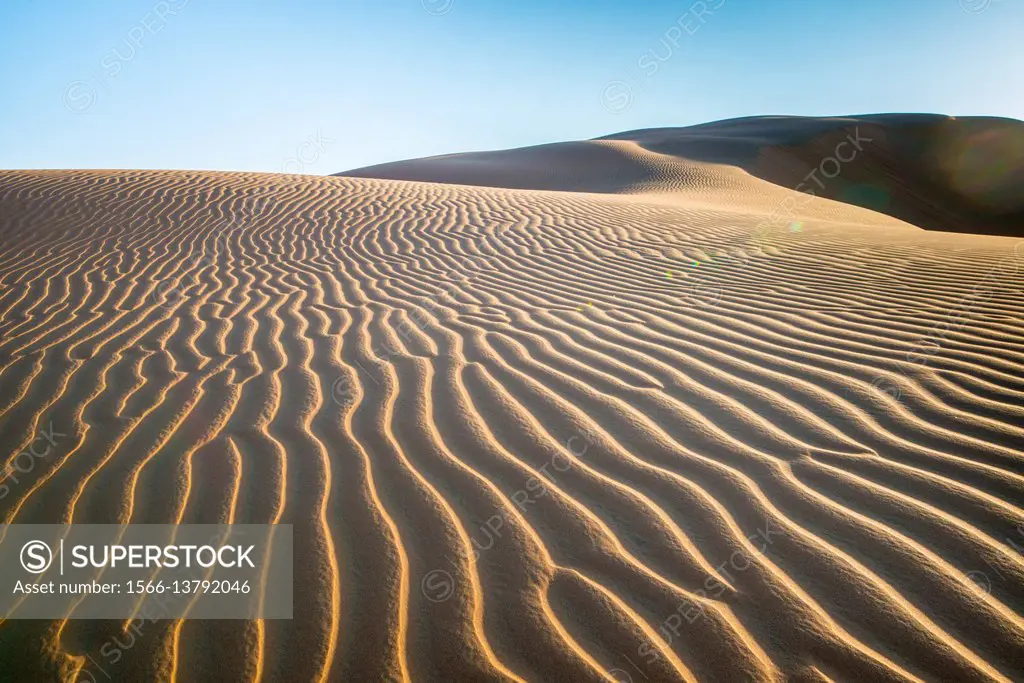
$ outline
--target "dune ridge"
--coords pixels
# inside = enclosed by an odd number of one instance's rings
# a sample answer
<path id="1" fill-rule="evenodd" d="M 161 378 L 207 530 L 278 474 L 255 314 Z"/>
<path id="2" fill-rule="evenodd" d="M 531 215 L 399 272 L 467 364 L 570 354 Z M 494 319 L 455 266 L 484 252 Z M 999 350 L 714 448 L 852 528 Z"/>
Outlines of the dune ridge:
<path id="1" fill-rule="evenodd" d="M 292 621 L 144 623 L 141 636 L 121 622 L 0 622 L 0 655 L 19 680 L 78 680 L 101 664 L 126 681 L 836 681 L 1021 681 L 1024 665 L 1024 246 L 1011 238 L 930 232 L 864 209 L 816 199 L 767 232 L 758 229 L 792 191 L 710 164 L 672 196 L 508 189 L 386 179 L 166 171 L 0 171 L 0 465 L 13 465 L 41 429 L 52 430 L 53 452 L 3 480 L 0 522 L 285 522 L 295 526 L 295 617 Z M 112 665 L 102 652 L 113 640 L 123 656 Z"/>
<path id="2" fill-rule="evenodd" d="M 793 189 L 837 202 L 817 202 L 802 213 L 862 223 L 864 211 L 852 211 L 852 206 L 883 213 L 925 229 L 980 234 L 1024 236 L 1024 121 L 994 117 L 957 117 L 933 114 L 875 114 L 837 117 L 755 116 L 686 126 L 634 130 L 585 141 L 564 142 L 507 150 L 453 154 L 381 164 L 337 174 L 341 176 L 411 180 L 522 189 L 661 195 L 685 193 L 691 203 L 699 198 L 692 189 L 702 187 L 701 197 L 715 196 L 747 209 L 758 195 L 779 202 Z"/>

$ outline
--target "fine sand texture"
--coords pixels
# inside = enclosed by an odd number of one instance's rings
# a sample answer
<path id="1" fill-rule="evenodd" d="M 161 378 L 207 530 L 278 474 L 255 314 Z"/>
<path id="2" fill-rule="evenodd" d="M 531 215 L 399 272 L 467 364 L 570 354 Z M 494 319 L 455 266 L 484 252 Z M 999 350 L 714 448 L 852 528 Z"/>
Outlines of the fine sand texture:
<path id="1" fill-rule="evenodd" d="M 534 681 L 539 682 L 1024 681 L 1024 247 L 1014 238 L 929 231 L 864 208 L 806 196 L 727 163 L 632 157 L 611 141 L 555 149 L 577 172 L 560 190 L 499 188 L 404 180 L 199 172 L 121 171 L 0 171 L 0 466 L 13 463 L 42 429 L 53 432 L 53 450 L 2 479 L 2 523 L 288 523 L 296 530 L 294 619 L 289 621 L 0 621 L 0 681 Z M 551 162 L 519 153 L 525 167 Z"/>

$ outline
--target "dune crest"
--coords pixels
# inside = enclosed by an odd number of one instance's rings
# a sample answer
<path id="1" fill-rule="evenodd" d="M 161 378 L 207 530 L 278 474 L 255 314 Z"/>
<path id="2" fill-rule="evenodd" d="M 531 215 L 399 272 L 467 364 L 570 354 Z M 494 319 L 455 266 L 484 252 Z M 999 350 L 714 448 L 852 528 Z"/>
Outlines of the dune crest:
<path id="1" fill-rule="evenodd" d="M 581 168 L 578 192 L 496 188 L 402 180 L 230 173 L 131 171 L 0 171 L 0 465 L 13 465 L 42 428 L 60 433 L 50 454 L 1 482 L 0 522 L 285 522 L 295 526 L 295 617 L 292 621 L 152 623 L 111 670 L 116 679 L 132 681 L 824 681 L 1019 681 L 1024 654 L 1024 246 L 1011 238 L 928 232 L 872 211 L 826 200 L 779 210 L 795 193 L 719 162 L 679 162 L 671 173 L 663 148 L 637 139 L 571 144 L 557 153 L 609 164 L 602 189 Z M 125 623 L 0 622 L 3 667 L 25 681 L 72 679 L 103 659 L 103 644 L 126 635 Z M 676 195 L 652 191 L 657 158 Z"/>
<path id="2" fill-rule="evenodd" d="M 882 114 L 838 117 L 761 116 L 726 120 L 691 126 L 630 131 L 588 141 L 559 143 L 502 151 L 455 154 L 389 163 L 349 171 L 338 175 L 512 188 L 584 192 L 673 195 L 683 193 L 690 202 L 696 194 L 725 192 L 734 203 L 747 206 L 763 197 L 776 202 L 792 189 L 885 214 L 925 229 L 1024 237 L 1024 122 L 991 117 L 956 117 L 920 114 Z M 859 213 L 817 201 L 814 215 L 860 222 Z"/>

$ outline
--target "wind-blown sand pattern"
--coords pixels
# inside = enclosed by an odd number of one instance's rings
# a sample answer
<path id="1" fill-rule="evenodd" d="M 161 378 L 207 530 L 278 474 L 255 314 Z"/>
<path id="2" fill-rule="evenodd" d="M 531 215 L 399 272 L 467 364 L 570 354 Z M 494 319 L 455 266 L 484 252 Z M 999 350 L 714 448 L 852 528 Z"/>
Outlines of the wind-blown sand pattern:
<path id="1" fill-rule="evenodd" d="M 768 231 L 757 229 L 793 191 L 707 163 L 671 191 L 612 194 L 503 189 L 391 180 L 225 173 L 88 171 L 0 172 L 0 463 L 10 463 L 44 428 L 53 431 L 53 453 L 3 483 L 0 518 L 4 523 L 289 523 L 295 526 L 295 618 L 290 621 L 145 623 L 139 635 L 119 621 L 0 622 L 0 678 L 22 681 L 81 680 L 99 664 L 118 681 L 1003 681 L 1024 679 L 1024 251 L 1013 238 L 929 232 L 860 208 L 817 199 Z M 102 649 L 114 638 L 122 656 L 114 664 Z"/>

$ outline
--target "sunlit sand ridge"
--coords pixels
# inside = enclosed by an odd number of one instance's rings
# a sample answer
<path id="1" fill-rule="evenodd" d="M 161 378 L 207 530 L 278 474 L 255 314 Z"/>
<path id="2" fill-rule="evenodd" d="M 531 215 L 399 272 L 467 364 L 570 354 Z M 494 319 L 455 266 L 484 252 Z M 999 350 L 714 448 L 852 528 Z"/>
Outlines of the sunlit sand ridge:
<path id="1" fill-rule="evenodd" d="M 413 181 L 189 172 L 0 172 L 0 463 L 12 463 L 42 430 L 51 430 L 53 450 L 3 481 L 0 520 L 6 523 L 286 522 L 295 526 L 295 617 L 292 621 L 147 623 L 6 621 L 0 624 L 1 675 L 25 681 L 104 679 L 97 666 L 124 681 L 1006 681 L 1024 676 L 1024 252 L 1014 238 L 928 232 L 872 211 L 819 199 L 780 213 L 779 203 L 799 194 L 729 167 L 703 164 L 668 191 L 610 194 L 474 187 Z"/>

